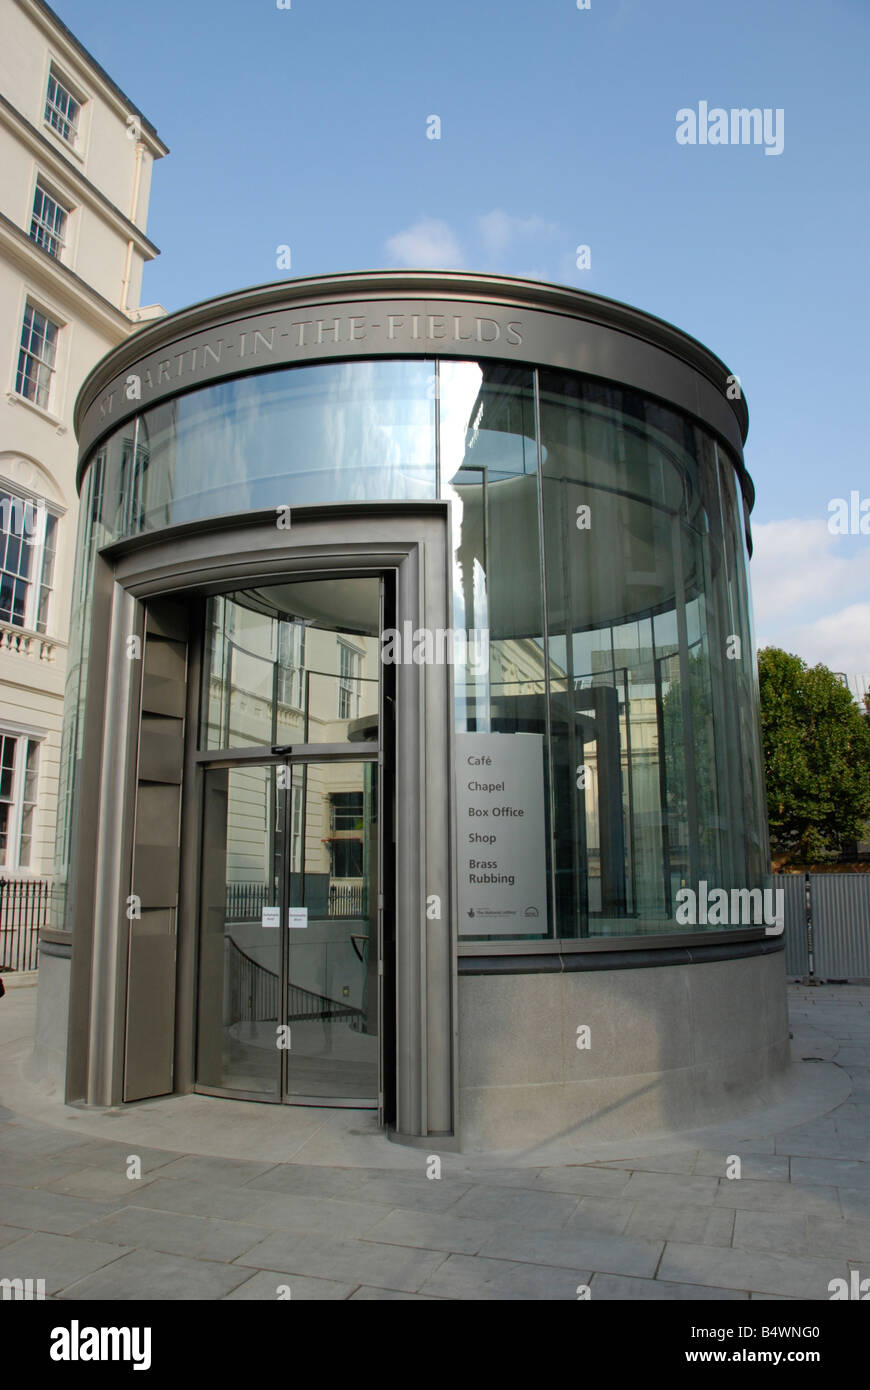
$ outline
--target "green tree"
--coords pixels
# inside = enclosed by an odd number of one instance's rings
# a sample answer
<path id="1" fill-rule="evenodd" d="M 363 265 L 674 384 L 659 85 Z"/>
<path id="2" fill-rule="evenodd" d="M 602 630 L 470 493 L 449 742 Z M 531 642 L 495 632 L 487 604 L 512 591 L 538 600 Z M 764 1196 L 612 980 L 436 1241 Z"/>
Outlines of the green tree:
<path id="1" fill-rule="evenodd" d="M 870 813 L 870 722 L 862 714 L 845 685 L 823 664 L 810 668 L 801 658 L 771 646 L 758 653 L 761 716 L 771 848 L 794 862 L 812 862 L 840 851 L 845 842 L 863 838 Z"/>

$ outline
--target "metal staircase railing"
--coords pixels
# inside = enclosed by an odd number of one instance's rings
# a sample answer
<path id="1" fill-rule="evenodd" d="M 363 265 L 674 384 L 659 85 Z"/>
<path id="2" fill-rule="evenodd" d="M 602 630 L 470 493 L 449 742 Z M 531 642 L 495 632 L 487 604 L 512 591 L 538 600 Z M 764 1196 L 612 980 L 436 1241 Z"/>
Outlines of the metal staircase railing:
<path id="1" fill-rule="evenodd" d="M 231 937 L 227 937 L 229 948 L 229 1023 L 241 1022 L 278 1021 L 279 981 L 277 973 L 260 964 L 241 949 Z M 334 1000 L 288 982 L 286 1018 L 279 1020 L 287 1023 L 315 1020 L 343 1021 L 358 1029 L 365 1018 L 363 1011 L 352 1005 Z"/>

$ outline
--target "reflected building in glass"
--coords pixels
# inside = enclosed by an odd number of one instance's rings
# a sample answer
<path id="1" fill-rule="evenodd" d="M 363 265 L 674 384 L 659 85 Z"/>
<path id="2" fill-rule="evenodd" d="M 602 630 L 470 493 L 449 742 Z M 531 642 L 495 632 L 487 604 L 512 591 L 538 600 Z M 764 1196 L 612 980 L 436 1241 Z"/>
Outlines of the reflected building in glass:
<path id="1" fill-rule="evenodd" d="M 769 869 L 748 574 L 753 487 L 742 462 L 747 410 L 728 368 L 692 338 L 640 311 L 568 288 L 476 274 L 379 272 L 284 282 L 197 305 L 139 333 L 95 368 L 78 398 L 81 512 L 52 926 L 44 932 L 40 1056 L 64 1076 L 68 1099 L 108 1105 L 179 1092 L 375 1110 L 390 1137 L 468 1148 L 509 1147 L 576 1132 L 583 1140 L 671 1130 L 736 1113 L 759 1096 L 787 1065 L 782 926 L 764 913 Z"/>

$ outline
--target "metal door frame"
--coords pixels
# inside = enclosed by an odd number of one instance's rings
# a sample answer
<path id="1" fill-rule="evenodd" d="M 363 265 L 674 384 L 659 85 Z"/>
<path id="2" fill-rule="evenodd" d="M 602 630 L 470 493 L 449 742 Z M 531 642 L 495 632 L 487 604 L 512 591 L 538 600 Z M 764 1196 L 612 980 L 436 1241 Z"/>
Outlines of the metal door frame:
<path id="1" fill-rule="evenodd" d="M 106 546 L 94 556 L 93 613 L 87 652 L 90 676 L 81 743 L 83 764 L 90 769 L 85 803 L 91 833 L 78 839 L 69 869 L 72 951 L 66 1099 L 92 1105 L 119 1105 L 122 1097 L 127 958 L 122 936 L 128 887 L 129 828 L 135 785 L 138 672 L 128 657 L 128 638 L 142 633 L 146 599 L 173 594 L 187 599 L 286 577 L 396 573 L 396 627 L 452 627 L 449 504 L 433 501 L 358 503 L 293 508 L 292 530 L 277 529 L 273 509 L 171 527 Z M 394 1041 L 395 1074 L 387 1080 L 386 1126 L 395 1137 L 424 1143 L 437 1135 L 441 1141 L 457 1133 L 457 1087 L 455 885 L 452 881 L 451 819 L 453 744 L 451 667 L 409 663 L 395 667 L 395 803 L 391 816 L 395 880 L 395 985 L 389 985 L 394 1016 L 384 1021 Z M 201 802 L 197 795 L 197 754 L 190 738 L 185 756 L 178 913 L 175 1093 L 193 1090 L 197 913 Z M 425 900 L 434 893 L 444 906 L 440 918 L 428 920 Z M 188 694 L 193 697 L 201 655 L 191 652 Z M 360 744 L 345 746 L 345 757 L 359 760 Z M 329 746 L 318 745 L 315 757 L 325 758 Z"/>
<path id="2" fill-rule="evenodd" d="M 195 755 L 200 777 L 200 796 L 204 801 L 205 775 L 212 770 L 231 770 L 238 767 L 307 767 L 314 763 L 334 765 L 346 762 L 374 765 L 377 771 L 379 818 L 377 836 L 378 880 L 380 885 L 383 859 L 383 756 L 378 743 L 362 742 L 358 744 L 298 744 L 279 752 L 271 746 L 251 746 L 238 750 L 198 751 Z M 287 1085 L 288 1049 L 276 1049 L 277 1086 L 275 1095 L 222 1086 L 212 1086 L 193 1080 L 193 1093 L 225 1098 L 317 1108 L 357 1109 L 382 1112 L 383 1082 L 385 1063 L 381 1030 L 383 1011 L 383 948 L 384 894 L 380 889 L 374 915 L 378 973 L 378 1049 L 377 1096 L 362 1103 L 359 1098 L 306 1096 L 300 1099 L 290 1099 Z M 287 996 L 289 981 L 289 932 L 285 925 L 289 904 L 291 825 L 292 811 L 292 778 L 290 787 L 276 788 L 277 794 L 285 797 L 280 872 L 280 916 L 278 990 L 280 1016 L 276 1020 L 276 1027 L 286 1023 Z M 201 930 L 201 915 L 197 910 L 197 935 Z M 379 704 L 382 698 L 383 683 L 379 682 Z"/>

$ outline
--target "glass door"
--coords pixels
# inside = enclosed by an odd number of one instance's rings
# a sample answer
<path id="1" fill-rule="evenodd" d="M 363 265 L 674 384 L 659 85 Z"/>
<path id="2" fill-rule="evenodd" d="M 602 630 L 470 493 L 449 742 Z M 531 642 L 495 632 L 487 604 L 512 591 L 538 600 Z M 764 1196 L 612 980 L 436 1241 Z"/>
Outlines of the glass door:
<path id="1" fill-rule="evenodd" d="M 203 829 L 197 1067 L 198 1087 L 250 1099 L 377 1108 L 379 1089 L 379 1033 L 380 867 L 378 763 L 374 757 L 351 761 L 338 757 L 206 768 Z"/>
<path id="2" fill-rule="evenodd" d="M 292 763 L 287 793 L 288 859 L 286 874 L 286 1039 L 282 1088 L 285 1099 L 302 1102 L 378 1106 L 378 1033 L 379 871 L 377 762 L 334 761 Z"/>
<path id="3" fill-rule="evenodd" d="M 284 1017 L 279 996 L 284 947 L 280 925 L 284 855 L 284 795 L 278 784 L 278 765 L 243 765 L 232 767 L 209 767 L 204 774 L 197 1048 L 197 1083 L 205 1088 L 246 1098 L 276 1101 L 280 1099 L 279 1024 Z"/>

